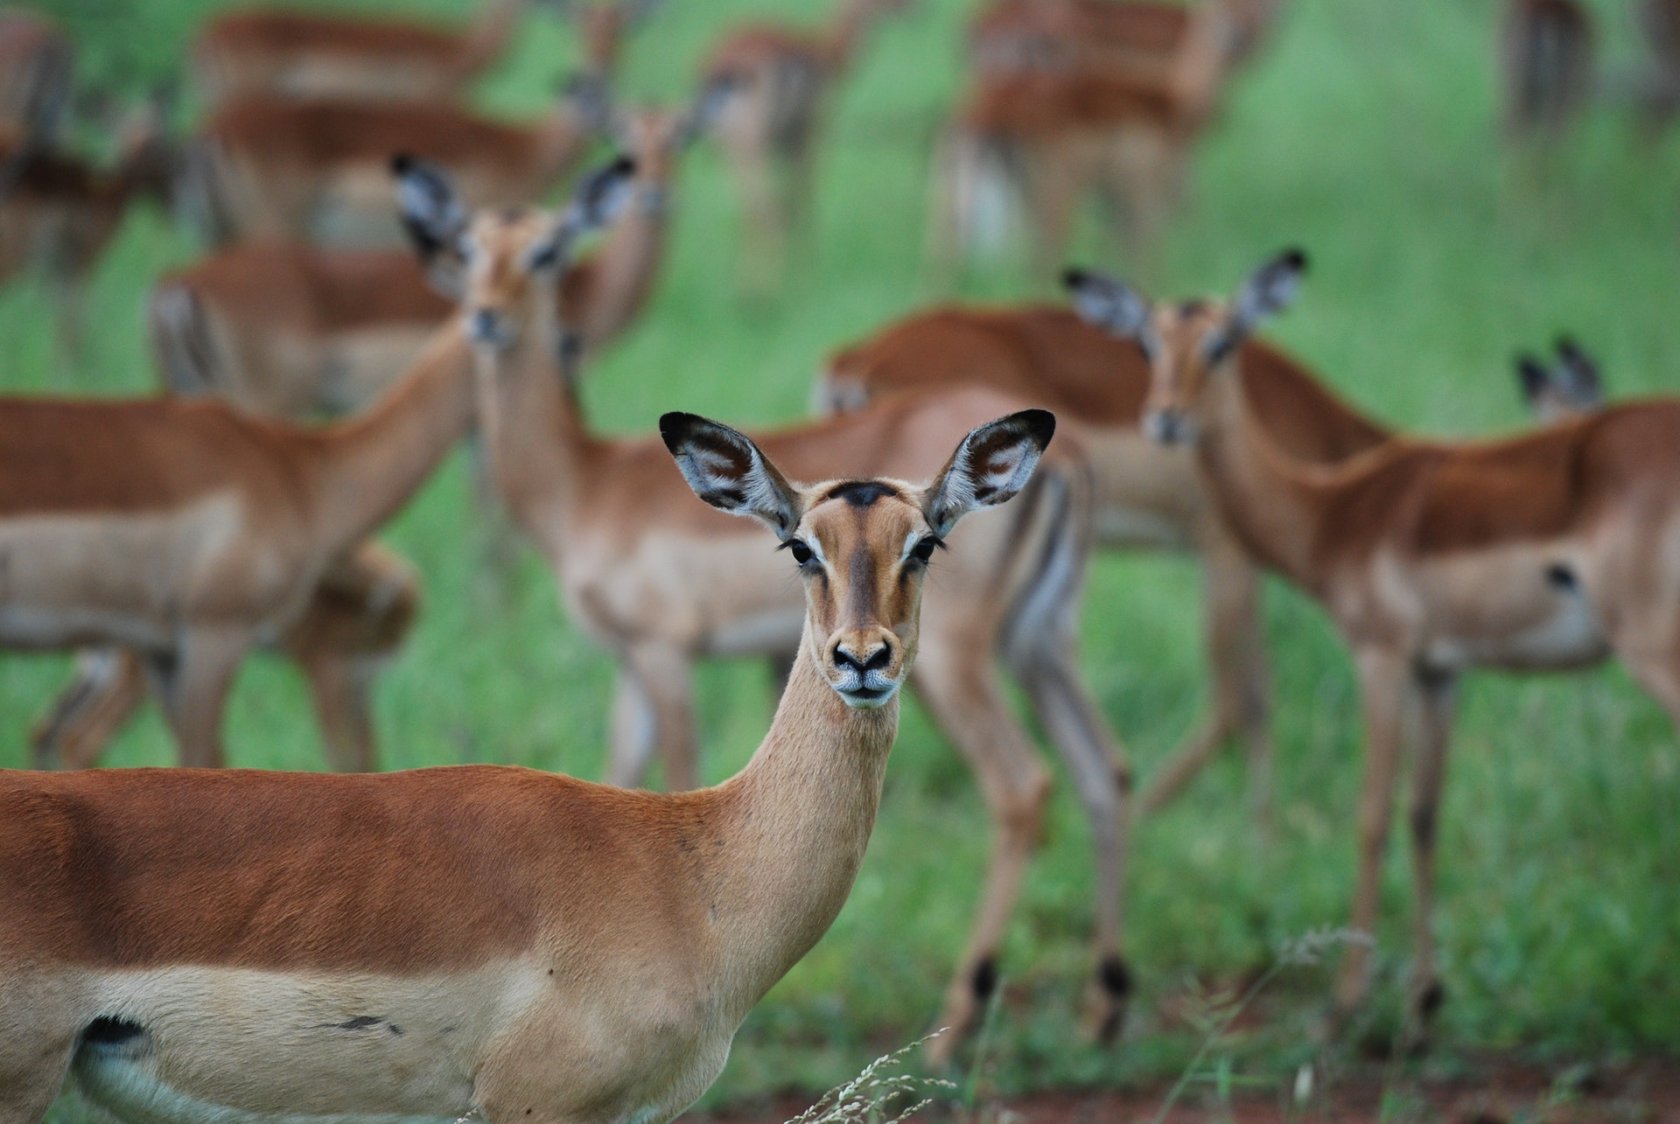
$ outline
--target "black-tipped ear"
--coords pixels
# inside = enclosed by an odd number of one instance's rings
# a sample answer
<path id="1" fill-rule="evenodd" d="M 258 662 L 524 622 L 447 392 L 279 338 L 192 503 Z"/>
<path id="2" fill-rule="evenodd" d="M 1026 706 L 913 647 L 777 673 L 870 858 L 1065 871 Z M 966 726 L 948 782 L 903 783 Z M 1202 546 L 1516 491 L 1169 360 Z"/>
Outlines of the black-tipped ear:
<path id="1" fill-rule="evenodd" d="M 1258 268 L 1239 291 L 1234 303 L 1237 318 L 1241 319 L 1250 330 L 1262 320 L 1284 311 L 1295 298 L 1308 264 L 1307 256 L 1300 249 L 1290 249 L 1281 253 Z"/>
<path id="2" fill-rule="evenodd" d="M 1582 410 L 1595 409 L 1603 405 L 1604 395 L 1602 379 L 1598 364 L 1568 335 L 1558 338 L 1556 350 L 1560 363 L 1561 381 L 1573 407 Z"/>
<path id="3" fill-rule="evenodd" d="M 612 222 L 628 200 L 629 190 L 637 171 L 636 161 L 628 155 L 619 155 L 607 164 L 585 175 L 574 192 L 569 216 L 586 230 L 596 229 Z"/>
<path id="4" fill-rule="evenodd" d="M 977 509 L 1004 503 L 1024 489 L 1055 431 L 1055 416 L 1044 409 L 1030 409 L 1003 417 L 971 431 L 958 446 L 946 466 L 925 491 L 925 509 L 930 524 L 939 536 L 948 533 L 961 517 Z"/>
<path id="5" fill-rule="evenodd" d="M 798 494 L 749 437 L 729 427 L 694 414 L 673 412 L 662 415 L 659 425 L 660 434 L 689 485 L 703 501 L 721 510 L 758 519 L 783 538 L 792 533 L 800 518 L 801 501 Z"/>
<path id="6" fill-rule="evenodd" d="M 1143 295 L 1123 280 L 1076 267 L 1071 267 L 1063 271 L 1062 282 L 1072 297 L 1075 308 L 1081 318 L 1118 336 L 1147 342 L 1150 323 L 1150 304 Z"/>
<path id="7" fill-rule="evenodd" d="M 733 75 L 723 74 L 709 79 L 697 94 L 676 133 L 676 142 L 680 147 L 692 143 L 701 135 L 710 129 L 723 108 L 741 88 L 741 81 Z"/>
<path id="8" fill-rule="evenodd" d="M 1539 360 L 1529 353 L 1522 353 L 1516 357 L 1515 363 L 1521 394 L 1525 403 L 1532 409 L 1537 408 L 1549 388 L 1550 376 Z"/>
<path id="9" fill-rule="evenodd" d="M 428 264 L 441 255 L 459 256 L 461 238 L 468 224 L 468 214 L 448 174 L 440 167 L 407 153 L 398 153 L 392 157 L 391 168 L 396 180 L 397 201 L 404 227 L 421 259 Z"/>

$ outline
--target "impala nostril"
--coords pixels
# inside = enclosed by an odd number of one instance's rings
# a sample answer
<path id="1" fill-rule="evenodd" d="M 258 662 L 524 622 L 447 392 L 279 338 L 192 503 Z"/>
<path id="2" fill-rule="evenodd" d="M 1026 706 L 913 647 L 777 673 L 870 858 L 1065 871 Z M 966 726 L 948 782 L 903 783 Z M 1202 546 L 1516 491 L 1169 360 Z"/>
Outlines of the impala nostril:
<path id="1" fill-rule="evenodd" d="M 474 337 L 480 341 L 486 341 L 492 339 L 496 333 L 498 322 L 495 312 L 488 310 L 479 310 L 473 313 L 471 320 L 471 330 Z"/>
<path id="2" fill-rule="evenodd" d="M 892 652 L 890 646 L 883 644 L 866 661 L 863 666 L 864 671 L 885 669 L 891 661 Z"/>

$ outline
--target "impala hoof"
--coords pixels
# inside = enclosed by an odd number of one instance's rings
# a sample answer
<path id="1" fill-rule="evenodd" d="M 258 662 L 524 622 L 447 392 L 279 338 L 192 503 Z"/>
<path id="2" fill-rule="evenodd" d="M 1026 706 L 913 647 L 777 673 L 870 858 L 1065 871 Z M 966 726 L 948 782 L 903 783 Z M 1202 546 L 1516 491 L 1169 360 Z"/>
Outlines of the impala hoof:
<path id="1" fill-rule="evenodd" d="M 1115 1040 L 1123 1030 L 1127 1008 L 1133 985 L 1130 969 L 1123 958 L 1116 956 L 1104 957 L 1087 988 L 1083 1031 L 1087 1039 L 1098 1044 L 1107 1044 Z"/>

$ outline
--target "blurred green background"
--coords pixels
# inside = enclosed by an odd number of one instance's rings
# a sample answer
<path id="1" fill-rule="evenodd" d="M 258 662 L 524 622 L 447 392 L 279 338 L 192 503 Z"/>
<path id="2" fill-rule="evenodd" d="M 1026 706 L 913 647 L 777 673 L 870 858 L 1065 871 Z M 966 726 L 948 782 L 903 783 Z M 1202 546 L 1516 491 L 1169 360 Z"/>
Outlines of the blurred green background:
<path id="1" fill-rule="evenodd" d="M 1309 249 L 1315 269 L 1276 335 L 1362 407 L 1397 426 L 1440 435 L 1483 435 L 1523 425 L 1510 356 L 1568 329 L 1599 357 L 1615 397 L 1669 390 L 1680 351 L 1680 141 L 1641 142 L 1623 108 L 1600 105 L 1549 163 L 1503 153 L 1497 127 L 1496 8 L 1489 0 L 1288 0 L 1271 43 L 1233 86 L 1167 239 L 1161 274 L 1175 295 L 1229 289 L 1262 256 L 1288 243 Z M 1439 928 L 1448 998 L 1430 1067 L 1449 1071 L 1493 1050 L 1548 1062 L 1680 1055 L 1680 744 L 1664 715 L 1617 669 L 1567 679 L 1472 678 L 1465 695 L 1443 818 Z M 1175 806 L 1136 830 L 1127 911 L 1140 998 L 1124 1042 L 1106 1051 L 1081 1042 L 1076 1027 L 1091 911 L 1086 828 L 1063 784 L 1003 957 L 1007 991 L 973 1078 L 998 1091 L 1174 1077 L 1203 1038 L 1197 1012 L 1265 970 L 1287 939 L 1344 920 L 1352 880 L 1354 795 L 1361 767 L 1355 688 L 1345 654 L 1315 606 L 1275 583 L 1266 595 L 1277 682 L 1279 839 L 1261 848 L 1246 810 L 1242 763 L 1228 755 Z M 801 416 L 811 376 L 829 350 L 936 298 L 923 258 L 931 140 L 958 87 L 964 1 L 925 0 L 881 28 L 840 98 L 820 166 L 816 229 L 773 302 L 743 305 L 734 288 L 739 219 L 718 155 L 702 143 L 684 165 L 669 269 L 645 320 L 593 370 L 585 399 L 603 430 L 642 433 L 668 408 L 762 426 Z M 493 566 L 465 457 L 458 453 L 389 530 L 426 579 L 426 607 L 410 645 L 378 685 L 377 716 L 385 768 L 469 761 L 515 763 L 593 777 L 602 772 L 611 666 L 565 619 L 546 569 L 528 552 L 510 572 Z M 822 1090 L 926 1029 L 967 928 L 987 850 L 987 818 L 971 777 L 910 703 L 875 838 L 851 901 L 830 934 L 750 1018 L 709 1104 L 783 1088 Z M 1144 775 L 1187 729 L 1203 703 L 1198 572 L 1188 558 L 1104 557 L 1094 565 L 1083 637 L 1088 677 Z M 159 212 L 137 210 L 98 273 L 81 357 L 59 353 L 47 289 L 26 281 L 0 292 L 1 379 L 7 391 L 129 395 L 152 387 L 139 310 L 151 277 L 196 252 Z M 54 7 L 79 40 L 81 76 L 131 92 L 174 73 L 206 0 L 76 1 Z M 629 101 L 687 98 L 702 50 L 729 22 L 749 14 L 813 20 L 826 6 L 747 0 L 670 0 L 631 42 L 619 93 Z M 1217 1051 L 1235 1071 L 1282 1088 L 1309 1057 L 1330 978 L 1328 965 L 1284 970 Z M 231 763 L 281 769 L 324 768 L 301 680 L 274 659 L 259 658 L 240 679 L 227 724 Z M 773 701 L 769 677 L 758 664 L 717 665 L 699 678 L 708 779 L 737 770 L 759 742 Z M 533 9 L 508 61 L 479 92 L 485 108 L 512 115 L 538 112 L 576 56 L 567 27 Z M 25 766 L 28 726 L 67 677 L 66 657 L 0 656 L 0 766 Z M 1404 845 L 1391 847 L 1370 1039 L 1392 1031 L 1402 994 L 1410 894 Z M 170 764 L 174 753 L 154 710 L 109 755 L 109 765 Z M 1053 296 L 1049 283 L 1009 266 L 973 272 L 965 296 Z M 1636 51 L 1626 4 L 1598 0 L 1606 68 L 1629 69 Z M 1080 259 L 1123 271 L 1092 222 L 1081 234 Z M 405 8 L 460 17 L 469 5 L 439 0 Z"/>

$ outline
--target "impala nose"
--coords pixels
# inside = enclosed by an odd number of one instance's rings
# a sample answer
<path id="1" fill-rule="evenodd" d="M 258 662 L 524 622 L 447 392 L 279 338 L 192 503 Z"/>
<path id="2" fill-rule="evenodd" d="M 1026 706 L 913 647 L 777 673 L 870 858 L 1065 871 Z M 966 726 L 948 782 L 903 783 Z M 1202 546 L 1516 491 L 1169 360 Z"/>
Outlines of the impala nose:
<path id="1" fill-rule="evenodd" d="M 851 671 L 860 679 L 866 677 L 869 672 L 883 670 L 890 665 L 892 657 L 891 645 L 883 641 L 876 644 L 872 650 L 868 649 L 861 651 L 851 645 L 843 643 L 837 645 L 833 654 L 835 664 L 843 670 Z"/>
<path id="2" fill-rule="evenodd" d="M 1145 416 L 1143 428 L 1146 436 L 1157 442 L 1165 444 L 1176 444 L 1186 441 L 1190 435 L 1190 427 L 1185 417 L 1178 410 L 1164 408 L 1152 410 Z"/>
<path id="3" fill-rule="evenodd" d="M 476 342 L 486 344 L 501 343 L 503 334 L 499 315 L 495 311 L 487 309 L 481 309 L 472 313 L 469 322 L 469 330 L 472 337 Z"/>

